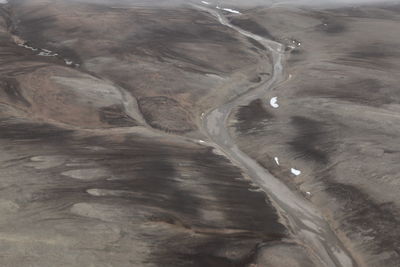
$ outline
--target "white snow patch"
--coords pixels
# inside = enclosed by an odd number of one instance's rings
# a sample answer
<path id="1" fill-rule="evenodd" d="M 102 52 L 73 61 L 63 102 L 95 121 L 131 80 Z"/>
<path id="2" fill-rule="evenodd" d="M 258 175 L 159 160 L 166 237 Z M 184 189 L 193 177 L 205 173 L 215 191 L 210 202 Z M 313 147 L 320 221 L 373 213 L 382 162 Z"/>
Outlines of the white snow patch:
<path id="1" fill-rule="evenodd" d="M 59 55 L 58 53 L 55 53 L 47 49 L 41 49 L 35 48 L 24 43 L 25 44 L 18 44 L 18 46 L 23 47 L 27 49 L 29 49 L 33 51 L 41 51 L 36 55 L 40 56 L 49 57 L 55 57 Z M 64 59 L 65 64 L 69 66 L 75 65 L 73 66 L 78 67 L 79 67 L 79 64 L 74 64 L 74 62 L 68 59 Z M 1 0 L 0 0 L 0 4 L 1 4 Z"/>
<path id="2" fill-rule="evenodd" d="M 227 8 L 223 8 L 223 10 L 231 13 L 238 14 L 242 14 L 238 11 L 233 9 Z"/>
<path id="3" fill-rule="evenodd" d="M 91 195 L 94 196 L 102 196 L 105 194 L 102 194 L 101 190 L 97 189 L 88 189 L 86 192 Z"/>
<path id="4" fill-rule="evenodd" d="M 33 51 L 37 51 L 38 49 L 25 44 L 18 44 L 18 45 L 27 49 L 29 49 Z"/>
<path id="5" fill-rule="evenodd" d="M 206 5 L 210 5 L 210 2 L 204 1 L 202 1 L 200 2 Z"/>
<path id="6" fill-rule="evenodd" d="M 52 57 L 58 56 L 58 53 L 55 53 L 47 49 L 40 49 L 40 53 L 37 55 L 41 56 Z"/>
<path id="7" fill-rule="evenodd" d="M 273 108 L 279 108 L 279 104 L 277 102 L 277 97 L 273 97 L 272 99 L 271 97 L 270 104 Z"/>
<path id="8" fill-rule="evenodd" d="M 217 155 L 224 156 L 225 154 L 220 150 L 216 148 L 215 147 L 212 151 L 213 153 Z"/>
<path id="9" fill-rule="evenodd" d="M 301 171 L 294 168 L 291 168 L 291 173 L 297 176 L 301 174 Z"/>
<path id="10" fill-rule="evenodd" d="M 64 60 L 67 66 L 68 65 L 72 65 L 73 63 L 73 61 L 66 59 L 64 59 Z"/>
<path id="11" fill-rule="evenodd" d="M 278 157 L 274 157 L 274 159 L 277 165 L 279 166 L 280 165 L 279 160 L 279 158 Z"/>
<path id="12" fill-rule="evenodd" d="M 52 53 L 54 52 L 45 49 L 41 49 L 43 50 L 37 55 L 41 56 L 52 57 L 58 56 L 58 54 L 56 53 Z"/>
<path id="13" fill-rule="evenodd" d="M 254 192 L 262 192 L 264 191 L 260 188 L 255 188 L 257 189 L 248 189 L 249 191 Z"/>

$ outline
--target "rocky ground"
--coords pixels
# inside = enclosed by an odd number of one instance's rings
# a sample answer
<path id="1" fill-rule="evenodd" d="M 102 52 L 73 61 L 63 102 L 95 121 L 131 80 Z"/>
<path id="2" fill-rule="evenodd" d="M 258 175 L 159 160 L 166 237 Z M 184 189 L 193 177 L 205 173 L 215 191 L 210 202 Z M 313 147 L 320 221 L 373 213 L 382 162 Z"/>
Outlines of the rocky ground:
<path id="1" fill-rule="evenodd" d="M 241 148 L 295 190 L 299 190 L 322 210 L 337 233 L 346 244 L 361 266 L 396 266 L 400 265 L 399 220 L 400 208 L 398 167 L 399 153 L 398 135 L 399 129 L 399 91 L 398 74 L 400 67 L 400 14 L 398 5 L 371 5 L 341 8 L 315 9 L 279 6 L 269 9 L 250 9 L 242 16 L 233 19 L 233 23 L 287 44 L 287 81 L 267 93 L 266 97 L 239 108 L 231 118 L 231 130 Z M 277 102 L 270 101 L 277 96 Z"/>
<path id="2" fill-rule="evenodd" d="M 0 7 L 0 241 L 1 266 L 253 266 L 321 266 L 313 252 L 293 236 L 281 211 L 240 169 L 211 144 L 201 129 L 201 119 L 204 113 L 264 83 L 272 76 L 271 55 L 265 46 L 219 23 L 215 17 L 191 4 L 173 1 L 116 1 L 14 0 Z M 240 15 L 220 10 L 234 25 L 284 44 L 286 48 L 286 81 L 267 93 L 266 97 L 234 110 L 229 123 L 232 135 L 242 149 L 290 187 L 302 193 L 321 210 L 359 266 L 399 266 L 399 208 L 397 167 L 398 149 L 397 145 L 399 42 L 399 8 L 395 6 L 371 6 L 348 8 L 317 9 L 288 6 L 245 6 L 241 3 Z"/>
<path id="3" fill-rule="evenodd" d="M 173 6 L 117 5 L 107 2 L 13 1 L 1 7 L 0 58 L 0 191 L 0 251 L 1 266 L 243 266 L 272 261 L 310 266 L 315 260 L 309 251 L 293 240 L 277 212 L 264 193 L 213 147 L 201 143 L 192 137 L 203 137 L 198 129 L 198 121 L 202 112 L 245 91 L 248 87 L 267 79 L 270 74 L 267 52 L 249 40 L 219 24 L 214 17 L 191 6 L 179 7 Z M 292 261 L 288 261 L 283 253 L 268 257 L 272 252 L 282 250 L 293 251 Z"/>

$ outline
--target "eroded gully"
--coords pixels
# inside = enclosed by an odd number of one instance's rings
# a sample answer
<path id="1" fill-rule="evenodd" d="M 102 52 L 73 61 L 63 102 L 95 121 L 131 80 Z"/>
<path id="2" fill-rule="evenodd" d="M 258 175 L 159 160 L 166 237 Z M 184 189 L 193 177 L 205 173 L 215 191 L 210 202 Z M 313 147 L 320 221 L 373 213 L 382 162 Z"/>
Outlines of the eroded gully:
<path id="1" fill-rule="evenodd" d="M 304 198 L 300 193 L 291 191 L 285 184 L 273 176 L 255 161 L 246 154 L 240 150 L 231 137 L 228 128 L 228 119 L 232 111 L 236 107 L 249 104 L 252 101 L 260 98 L 264 98 L 267 92 L 279 83 L 285 80 L 283 65 L 284 56 L 282 44 L 276 42 L 251 33 L 233 25 L 217 10 L 199 5 L 195 5 L 197 8 L 207 12 L 216 17 L 221 24 L 232 29 L 245 36 L 253 39 L 261 43 L 268 48 L 272 56 L 273 72 L 271 78 L 260 86 L 214 109 L 202 116 L 202 130 L 217 147 L 229 158 L 266 193 L 286 223 L 294 239 L 309 250 L 320 262 L 323 266 L 354 266 L 355 264 L 348 252 L 332 230 L 325 219 L 312 203 Z"/>

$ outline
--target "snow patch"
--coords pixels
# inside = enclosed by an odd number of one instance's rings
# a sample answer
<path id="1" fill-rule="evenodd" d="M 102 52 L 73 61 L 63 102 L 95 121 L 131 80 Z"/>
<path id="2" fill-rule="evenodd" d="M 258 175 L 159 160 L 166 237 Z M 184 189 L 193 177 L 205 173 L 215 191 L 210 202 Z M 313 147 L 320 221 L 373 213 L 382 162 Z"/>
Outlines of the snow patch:
<path id="1" fill-rule="evenodd" d="M 301 174 L 301 171 L 294 168 L 291 168 L 291 173 L 297 176 Z"/>
<path id="2" fill-rule="evenodd" d="M 277 102 L 277 97 L 273 97 L 272 99 L 271 97 L 270 104 L 273 108 L 279 108 L 279 104 Z"/>
<path id="3" fill-rule="evenodd" d="M 216 148 L 213 148 L 212 152 L 216 155 L 222 156 L 226 156 L 225 155 L 223 152 Z"/>
<path id="4" fill-rule="evenodd" d="M 33 51 L 37 51 L 39 49 L 30 46 L 26 44 L 18 44 L 18 46 L 23 47 L 27 49 L 29 49 Z"/>
<path id="5" fill-rule="evenodd" d="M 233 9 L 227 8 L 223 8 L 222 10 L 232 13 L 237 14 L 242 14 L 238 11 Z"/>
<path id="6" fill-rule="evenodd" d="M 249 191 L 254 192 L 262 192 L 264 191 L 260 188 L 255 188 L 257 189 L 248 189 Z"/>
<path id="7" fill-rule="evenodd" d="M 204 1 L 202 1 L 200 2 L 206 5 L 210 5 L 210 2 Z"/>
<path id="8" fill-rule="evenodd" d="M 279 166 L 280 165 L 279 160 L 279 158 L 278 157 L 274 157 L 274 159 L 277 165 Z"/>
<path id="9" fill-rule="evenodd" d="M 42 49 L 42 51 L 38 54 L 39 56 L 52 57 L 58 56 L 58 54 L 48 50 L 44 49 Z"/>
<path id="10" fill-rule="evenodd" d="M 69 66 L 73 64 L 73 61 L 66 59 L 64 59 L 64 60 L 67 66 L 68 64 Z"/>

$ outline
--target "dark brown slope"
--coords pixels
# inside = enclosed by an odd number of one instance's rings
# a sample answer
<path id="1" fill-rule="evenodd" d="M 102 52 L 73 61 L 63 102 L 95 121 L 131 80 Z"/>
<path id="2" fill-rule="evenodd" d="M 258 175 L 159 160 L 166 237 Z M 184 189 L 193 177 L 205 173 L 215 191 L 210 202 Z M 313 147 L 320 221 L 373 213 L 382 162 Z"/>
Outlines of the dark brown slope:
<path id="1" fill-rule="evenodd" d="M 270 72 L 268 64 L 264 64 L 267 60 L 267 53 L 233 31 L 221 25 L 208 13 L 198 11 L 188 6 L 182 6 L 173 8 L 159 7 L 141 7 L 135 6 L 120 8 L 99 4 L 72 3 L 65 1 L 15 1 L 12 6 L 17 35 L 36 47 L 40 47 L 59 52 L 62 56 L 80 64 L 82 69 L 101 77 L 112 81 L 117 85 L 122 87 L 137 98 L 139 106 L 150 124 L 159 129 L 177 133 L 184 133 L 196 131 L 196 122 L 201 112 L 214 106 L 235 94 L 242 92 L 251 85 L 269 77 L 258 75 L 263 72 Z M 153 109 L 159 105 L 159 110 Z"/>
<path id="2" fill-rule="evenodd" d="M 215 154 L 207 147 L 160 138 L 151 138 L 136 134 L 97 136 L 92 134 L 86 135 L 48 125 L 8 117 L 1 119 L 0 142 L 2 146 L 1 161 L 2 166 L 0 211 L 2 215 L 0 222 L 2 230 L 0 241 L 3 247 L 2 266 L 50 266 L 54 265 L 85 266 L 92 264 L 98 266 L 154 266 L 242 266 L 251 261 L 258 245 L 274 240 L 280 240 L 286 234 L 274 211 L 265 200 L 263 193 L 252 192 L 248 181 L 243 180 L 240 172 L 222 157 Z"/>
<path id="3" fill-rule="evenodd" d="M 215 25 L 214 19 L 189 9 L 156 11 L 152 9 L 114 10 L 98 5 L 64 5 L 60 0 L 42 5 L 35 1 L 14 1 L 12 6 L 2 11 L 6 22 L 0 35 L 0 188 L 0 257 L 2 266 L 244 266 L 254 261 L 287 260 L 285 255 L 268 256 L 269 251 L 292 251 L 294 264 L 311 265 L 307 253 L 291 239 L 265 195 L 245 179 L 239 170 L 210 147 L 150 129 L 140 119 L 140 109 L 149 124 L 171 132 L 165 125 L 183 128 L 196 123 L 189 115 L 187 121 L 173 121 L 183 110 L 189 113 L 188 103 L 196 103 L 198 97 L 222 99 L 228 95 L 228 86 L 254 68 L 258 52 L 250 43 Z M 25 39 L 31 47 L 48 49 L 58 53 L 58 57 L 41 57 L 37 52 L 19 46 Z M 203 45 L 226 51 L 219 57 L 198 58 Z M 194 28 L 202 32 L 203 43 L 187 34 L 192 20 L 198 21 Z M 172 121 L 161 125 L 163 114 L 153 106 L 153 98 Z M 186 47 L 179 56 L 173 53 L 175 47 Z M 72 67 L 64 63 L 66 58 L 81 66 Z M 139 108 L 135 107 L 133 95 L 139 98 Z M 239 57 L 224 64 L 224 59 Z M 211 103 L 206 104 L 199 103 L 198 110 Z M 154 12 L 164 16 L 157 19 Z M 208 77 L 205 72 L 215 74 Z M 247 80 L 241 85 L 253 82 Z"/>

